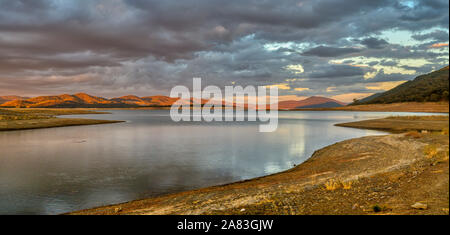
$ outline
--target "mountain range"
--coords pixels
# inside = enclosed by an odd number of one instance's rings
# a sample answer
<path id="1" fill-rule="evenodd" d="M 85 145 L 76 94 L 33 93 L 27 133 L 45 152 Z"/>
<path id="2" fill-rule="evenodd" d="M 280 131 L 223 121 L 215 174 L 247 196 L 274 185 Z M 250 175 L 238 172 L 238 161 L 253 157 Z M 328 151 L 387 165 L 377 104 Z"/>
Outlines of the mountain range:
<path id="1" fill-rule="evenodd" d="M 13 107 L 36 108 L 108 108 L 131 107 L 154 106 L 159 107 L 172 105 L 179 98 L 173 98 L 165 96 L 159 96 L 139 97 L 130 95 L 116 98 L 108 99 L 90 95 L 83 93 L 77 93 L 79 94 L 69 95 L 67 94 L 51 96 L 42 96 L 31 98 L 15 97 L 18 99 L 10 99 L 12 96 L 8 99 L 2 98 L 0 101 L 0 107 Z"/>
<path id="2" fill-rule="evenodd" d="M 157 96 L 139 97 L 134 95 L 130 95 L 109 99 L 90 95 L 82 93 L 71 95 L 65 94 L 61 95 L 47 96 L 42 96 L 31 98 L 16 96 L 0 96 L 0 107 L 42 108 L 115 108 L 138 107 L 169 107 L 179 98 L 173 98 L 161 95 Z M 333 99 L 322 97 L 314 96 L 303 100 L 297 101 L 285 101 L 279 102 L 279 109 L 317 108 L 328 108 L 345 106 L 346 104 Z M 217 101 L 216 104 L 226 105 L 224 101 Z M 201 103 L 205 104 L 208 100 L 202 100 Z M 192 99 L 185 102 L 192 104 Z M 252 105 L 245 105 L 246 108 Z M 241 106 L 239 105 L 233 104 L 233 106 Z"/>

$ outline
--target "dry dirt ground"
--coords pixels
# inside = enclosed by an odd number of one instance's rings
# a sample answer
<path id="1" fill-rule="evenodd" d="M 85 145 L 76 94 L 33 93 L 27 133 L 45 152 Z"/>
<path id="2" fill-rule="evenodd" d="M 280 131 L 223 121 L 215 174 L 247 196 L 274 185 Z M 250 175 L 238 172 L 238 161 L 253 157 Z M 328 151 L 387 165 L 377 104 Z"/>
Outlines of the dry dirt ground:
<path id="1" fill-rule="evenodd" d="M 336 126 L 349 127 L 366 129 L 387 130 L 393 132 L 416 131 L 428 130 L 431 131 L 441 131 L 449 128 L 449 116 L 435 115 L 437 116 L 395 116 L 386 118 L 369 120 L 365 120 L 356 122 L 344 123 L 336 124 Z"/>
<path id="2" fill-rule="evenodd" d="M 340 142 L 316 151 L 310 159 L 298 166 L 285 172 L 241 182 L 195 190 L 120 204 L 79 211 L 71 214 L 137 214 L 141 215 L 158 214 L 445 214 L 449 215 L 449 145 L 448 128 L 444 131 L 423 133 L 415 132 L 358 138 Z M 427 130 L 426 121 L 422 119 L 421 130 Z"/>

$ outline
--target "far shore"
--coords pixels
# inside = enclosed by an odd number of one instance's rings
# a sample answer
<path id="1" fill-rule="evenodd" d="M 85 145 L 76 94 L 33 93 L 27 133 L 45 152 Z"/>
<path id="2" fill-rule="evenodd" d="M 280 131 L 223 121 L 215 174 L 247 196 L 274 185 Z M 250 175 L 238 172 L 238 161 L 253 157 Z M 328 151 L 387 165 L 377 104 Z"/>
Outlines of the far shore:
<path id="1" fill-rule="evenodd" d="M 343 123 L 336 124 L 335 126 L 348 127 L 364 129 L 382 130 L 391 132 L 398 133 L 409 131 L 417 131 L 421 132 L 422 130 L 429 131 L 442 131 L 442 129 L 446 127 L 448 128 L 449 116 L 437 115 L 435 116 L 413 116 L 411 117 L 395 116 L 384 118 L 359 121 L 355 122 Z"/>
<path id="2" fill-rule="evenodd" d="M 415 112 L 438 113 L 449 113 L 449 102 L 405 102 L 403 103 L 380 104 L 358 105 L 350 105 L 341 107 L 329 108 L 310 108 L 288 109 L 284 109 L 279 107 L 278 111 L 354 111 L 377 112 Z M 75 112 L 82 112 L 112 110 L 167 110 L 171 108 L 171 106 L 142 106 L 138 107 L 125 107 L 103 108 L 96 108 L 92 107 L 82 108 L 0 108 L 1 109 L 20 111 L 21 110 L 33 110 L 37 111 L 48 110 L 75 110 Z M 84 113 L 87 114 L 100 114 L 103 112 L 92 112 L 90 113 Z M 223 107 L 226 108 L 232 108 L 231 107 Z M 76 113 L 79 114 L 84 114 L 82 113 Z M 65 115 L 63 114 L 57 114 L 60 115 Z"/>
<path id="3" fill-rule="evenodd" d="M 403 103 L 379 104 L 357 105 L 346 106 L 342 107 L 330 108 L 325 108 L 303 109 L 293 109 L 289 111 L 356 111 L 379 112 L 415 112 L 438 113 L 449 113 L 449 102 L 405 102 Z"/>
<path id="4" fill-rule="evenodd" d="M 381 104 L 360 105 L 348 106 L 332 108 L 311 108 L 289 109 L 285 109 L 279 108 L 278 111 L 354 111 L 377 112 L 415 112 L 438 113 L 449 113 L 449 102 L 407 102 L 403 103 Z M 170 109 L 170 106 L 163 106 L 159 107 L 141 107 L 119 108 L 92 108 L 92 110 L 147 110 L 147 109 L 151 110 L 160 109 L 164 110 Z"/>
<path id="5" fill-rule="evenodd" d="M 424 117 L 394 117 L 357 124 L 358 128 L 374 128 L 370 124 L 377 123 L 378 127 L 400 134 L 362 137 L 339 142 L 316 151 L 310 159 L 289 170 L 276 174 L 224 185 L 210 187 L 124 203 L 73 212 L 68 214 L 77 215 L 118 215 L 123 214 L 140 215 L 163 214 L 295 214 L 422 214 L 449 214 L 449 163 L 448 116 L 434 117 L 426 116 Z M 411 132 L 411 125 L 416 127 Z M 397 125 L 400 120 L 403 125 Z"/>

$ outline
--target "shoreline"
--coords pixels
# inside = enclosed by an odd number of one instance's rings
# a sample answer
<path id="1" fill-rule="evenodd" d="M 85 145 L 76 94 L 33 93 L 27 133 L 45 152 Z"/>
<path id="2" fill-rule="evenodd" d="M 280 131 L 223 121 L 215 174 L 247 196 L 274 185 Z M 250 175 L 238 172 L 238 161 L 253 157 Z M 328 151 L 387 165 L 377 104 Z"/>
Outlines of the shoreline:
<path id="1" fill-rule="evenodd" d="M 289 170 L 270 175 L 242 181 L 128 202 L 67 213 L 77 215 L 104 214 L 108 215 L 123 214 L 136 214 L 140 215 L 155 214 L 444 214 L 448 214 L 448 116 L 441 132 L 429 129 L 426 133 L 412 132 L 406 127 L 394 129 L 385 122 L 385 130 L 390 130 L 396 133 L 410 131 L 406 133 L 363 137 L 342 141 L 317 150 L 307 161 Z M 422 121 L 413 123 L 418 130 L 427 130 L 429 121 L 426 117 L 417 117 L 409 120 L 403 116 L 403 122 Z M 411 208 L 416 203 L 427 204 L 427 209 Z"/>
<path id="2" fill-rule="evenodd" d="M 335 124 L 335 126 L 363 129 L 386 131 L 393 133 L 400 133 L 410 131 L 442 131 L 443 127 L 445 128 L 446 124 L 448 129 L 449 116 L 437 115 L 435 116 L 407 117 L 395 116 L 385 118 L 365 120 L 353 122 Z"/>
<path id="3" fill-rule="evenodd" d="M 347 106 L 332 108 L 313 108 L 285 110 L 288 111 L 353 111 L 376 112 L 412 112 L 435 113 L 449 113 L 449 102 L 405 102 L 403 103 L 379 104 L 357 105 Z"/>
<path id="4" fill-rule="evenodd" d="M 331 108 L 311 108 L 289 109 L 278 109 L 278 111 L 352 111 L 375 112 L 408 112 L 431 113 L 449 113 L 449 102 L 404 102 L 402 103 L 379 104 L 357 105 L 347 106 Z M 0 108 L 0 109 L 11 110 L 33 110 L 37 111 L 56 110 L 66 110 L 83 111 L 90 112 L 95 115 L 94 111 L 99 110 L 99 111 L 104 110 L 170 110 L 170 106 L 138 106 L 136 107 L 126 107 L 104 108 L 34 108 Z"/>
<path id="5" fill-rule="evenodd" d="M 4 126 L 0 121 L 0 132 L 26 130 L 54 128 L 62 127 L 94 125 L 105 124 L 122 123 L 126 121 L 104 120 L 89 119 L 69 118 L 50 118 L 48 119 L 21 120 L 19 121 L 11 121 Z"/>
<path id="6" fill-rule="evenodd" d="M 107 114 L 107 112 L 96 112 L 83 109 L 11 109 L 0 109 L 0 132 L 5 131 L 12 131 L 36 129 L 50 128 L 74 126 L 90 125 L 105 124 L 120 123 L 125 121 L 111 120 L 99 120 L 95 119 L 73 118 L 61 118 L 56 116 L 72 115 L 79 114 Z"/>

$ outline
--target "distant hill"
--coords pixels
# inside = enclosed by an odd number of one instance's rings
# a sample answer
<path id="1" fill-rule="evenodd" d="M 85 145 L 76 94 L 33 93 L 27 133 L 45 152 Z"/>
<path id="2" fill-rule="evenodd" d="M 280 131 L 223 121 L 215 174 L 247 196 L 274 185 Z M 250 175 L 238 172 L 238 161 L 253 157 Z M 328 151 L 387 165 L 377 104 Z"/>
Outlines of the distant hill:
<path id="1" fill-rule="evenodd" d="M 82 93 L 79 93 L 74 95 L 70 95 L 66 94 L 54 96 L 41 96 L 27 99 L 23 100 L 15 100 L 4 103 L 0 106 L 7 107 L 19 107 L 42 108 L 65 108 L 88 107 L 118 107 L 122 104 L 100 97 L 97 97 Z"/>
<path id="2" fill-rule="evenodd" d="M 142 106 L 171 106 L 174 102 L 178 100 L 178 98 L 173 98 L 165 96 L 157 96 L 139 97 L 132 95 L 127 95 L 129 96 L 125 96 L 111 99 L 113 101 L 129 105 Z"/>
<path id="3" fill-rule="evenodd" d="M 296 108 L 332 108 L 341 107 L 345 106 L 341 104 L 336 102 L 327 102 L 325 103 L 317 104 L 313 105 L 309 105 L 298 107 Z"/>
<path id="4" fill-rule="evenodd" d="M 32 98 L 28 98 L 16 96 L 8 96 L 8 99 L 2 99 L 6 102 L 0 103 L 0 107 L 40 108 L 117 108 L 140 107 L 168 107 L 170 106 L 179 99 L 161 95 L 156 96 L 139 97 L 134 95 L 130 95 L 109 99 L 82 93 L 72 95 L 67 94 L 50 96 L 41 96 Z M 332 99 L 324 97 L 313 96 L 306 99 L 298 101 L 285 101 L 279 102 L 279 108 L 282 109 L 320 108 L 326 108 L 341 107 L 346 105 L 345 103 Z M 240 106 L 246 108 L 258 108 L 253 105 L 241 104 L 227 104 L 223 101 L 214 101 L 213 103 L 225 106 Z M 183 103 L 192 105 L 193 99 L 185 100 Z M 205 104 L 208 100 L 201 99 L 200 103 Z"/>
<path id="5" fill-rule="evenodd" d="M 423 75 L 417 77 L 413 80 L 409 81 L 383 93 L 379 93 L 358 101 L 351 105 L 368 104 L 397 103 L 404 102 L 429 102 L 448 101 L 449 97 L 449 65 L 439 70 Z"/>
<path id="6" fill-rule="evenodd" d="M 90 95 L 83 93 L 77 93 L 79 94 L 70 95 L 66 94 L 53 96 L 41 96 L 32 98 L 24 99 L 19 98 L 2 103 L 0 107 L 12 107 L 35 108 L 104 108 L 129 107 L 152 106 L 170 106 L 179 98 L 174 98 L 163 96 L 151 96 L 147 97 L 127 96 L 109 99 Z"/>
<path id="7" fill-rule="evenodd" d="M 303 100 L 297 101 L 282 101 L 278 103 L 278 108 L 281 109 L 293 109 L 312 108 L 326 108 L 341 107 L 346 105 L 347 104 L 330 98 L 316 96 L 312 96 Z"/>

